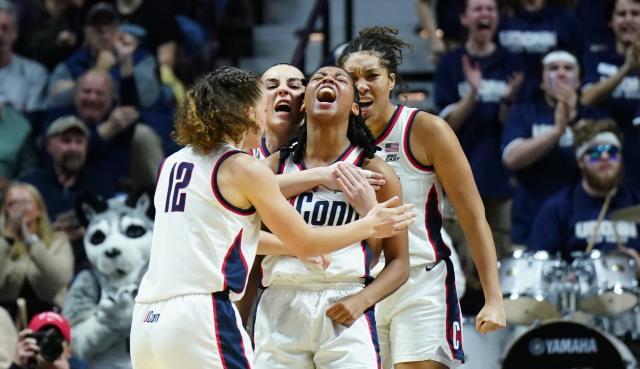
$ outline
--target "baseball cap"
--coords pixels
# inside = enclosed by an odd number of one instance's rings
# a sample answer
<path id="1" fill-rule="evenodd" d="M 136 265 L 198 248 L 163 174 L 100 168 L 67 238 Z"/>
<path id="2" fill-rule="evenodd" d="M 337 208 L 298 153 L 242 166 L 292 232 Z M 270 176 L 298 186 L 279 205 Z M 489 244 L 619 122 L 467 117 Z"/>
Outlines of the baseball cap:
<path id="1" fill-rule="evenodd" d="M 70 325 L 67 319 L 61 315 L 52 311 L 40 313 L 33 317 L 28 326 L 28 328 L 35 332 L 36 332 L 48 326 L 52 326 L 58 329 L 64 338 L 67 342 L 71 342 L 71 332 Z"/>
<path id="2" fill-rule="evenodd" d="M 50 126 L 46 129 L 46 137 L 49 137 L 61 134 L 69 130 L 74 129 L 80 130 L 85 136 L 88 136 L 89 132 L 85 124 L 80 120 L 76 117 L 72 115 L 68 115 L 59 118 L 52 122 Z"/>
<path id="3" fill-rule="evenodd" d="M 103 25 L 107 25 L 117 23 L 119 19 L 118 14 L 113 6 L 107 3 L 99 2 L 92 6 L 88 11 L 85 20 L 85 24 L 93 26 Z"/>

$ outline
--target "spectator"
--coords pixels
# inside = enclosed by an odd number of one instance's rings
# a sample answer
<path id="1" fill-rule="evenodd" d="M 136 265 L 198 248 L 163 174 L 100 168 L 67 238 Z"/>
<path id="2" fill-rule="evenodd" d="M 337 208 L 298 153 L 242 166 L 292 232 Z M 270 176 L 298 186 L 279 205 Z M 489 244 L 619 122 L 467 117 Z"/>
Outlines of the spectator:
<path id="1" fill-rule="evenodd" d="M 15 347 L 15 354 L 14 361 L 9 369 L 70 369 L 71 347 L 71 331 L 69 323 L 63 316 L 52 311 L 37 314 L 30 322 L 28 328 L 20 332 L 18 336 L 18 341 Z M 38 333 L 40 339 L 33 336 Z M 43 343 L 46 338 L 46 344 Z"/>
<path id="2" fill-rule="evenodd" d="M 48 218 L 45 204 L 39 191 L 31 185 L 23 183 L 14 183 L 9 187 L 0 215 L 0 303 L 11 311 L 15 311 L 15 301 L 19 296 L 26 300 L 29 313 L 33 314 L 50 309 L 54 306 L 61 306 L 66 292 L 66 288 L 71 279 L 74 260 L 69 241 L 65 234 L 53 230 Z"/>
<path id="3" fill-rule="evenodd" d="M 30 124 L 25 117 L 13 108 L 9 106 L 3 106 L 0 103 L 0 147 L 3 147 L 0 151 L 0 203 L 2 198 L 1 194 L 8 188 L 9 182 L 23 174 L 36 165 L 37 161 L 35 150 L 31 136 L 32 129 Z"/>
<path id="4" fill-rule="evenodd" d="M 524 245 L 528 242 L 530 231 L 535 215 L 546 198 L 566 186 L 575 182 L 580 175 L 572 148 L 573 142 L 573 134 L 570 128 L 575 121 L 588 112 L 578 104 L 577 90 L 579 83 L 579 68 L 576 57 L 565 51 L 555 51 L 546 55 L 543 59 L 542 89 L 543 95 L 532 100 L 515 104 L 510 113 L 502 135 L 501 145 L 503 162 L 507 168 L 515 172 L 518 181 L 514 197 L 511 215 L 511 238 L 514 243 Z"/>
<path id="5" fill-rule="evenodd" d="M 549 4 L 547 0 L 518 0 L 519 6 L 512 16 L 501 17 L 498 35 L 499 44 L 512 52 L 521 56 L 524 64 L 525 80 L 520 97 L 525 99 L 529 99 L 539 92 L 540 61 L 542 56 L 555 49 L 566 49 L 581 58 L 583 51 L 583 40 L 579 32 L 578 21 L 572 12 L 564 6 Z"/>
<path id="6" fill-rule="evenodd" d="M 576 130 L 575 153 L 577 162 L 582 174 L 580 181 L 562 190 L 546 201 L 536 217 L 530 239 L 529 248 L 537 250 L 545 250 L 551 253 L 561 252 L 564 258 L 569 259 L 573 251 L 584 251 L 593 236 L 596 236 L 594 247 L 604 251 L 618 250 L 617 244 L 624 245 L 624 249 L 630 248 L 637 251 L 628 251 L 640 261 L 637 253 L 640 249 L 640 226 L 630 221 L 614 221 L 607 219 L 602 220 L 601 224 L 597 225 L 599 214 L 604 206 L 605 217 L 614 210 L 635 205 L 640 203 L 640 193 L 623 184 L 622 146 L 620 133 L 612 120 L 601 120 L 591 124 L 585 125 Z"/>
<path id="7" fill-rule="evenodd" d="M 494 38 L 498 22 L 497 4 L 495 0 L 468 0 L 461 16 L 461 22 L 468 32 L 468 37 L 464 45 L 442 56 L 435 73 L 434 93 L 436 105 L 441 108 L 440 117 L 446 120 L 456 133 L 471 166 L 475 181 L 483 201 L 488 222 L 491 228 L 496 246 L 498 258 L 508 255 L 511 244 L 509 235 L 511 198 L 513 194 L 513 189 L 509 182 L 509 174 L 502 164 L 500 149 L 500 138 L 510 105 L 515 98 L 523 78 L 519 58 L 494 42 Z M 469 277 L 475 274 L 473 264 L 467 252 L 466 242 L 460 225 L 455 221 L 448 221 L 448 229 L 459 247 L 466 252 L 460 252 Z"/>
<path id="8" fill-rule="evenodd" d="M 86 266 L 86 258 L 82 241 L 84 231 L 75 216 L 75 208 L 76 198 L 83 193 L 90 193 L 109 198 L 114 194 L 113 184 L 97 170 L 87 167 L 88 137 L 89 132 L 85 125 L 77 118 L 73 116 L 65 116 L 54 121 L 48 128 L 46 132 L 46 147 L 51 159 L 47 166 L 33 171 L 22 178 L 24 182 L 31 183 L 44 195 L 44 199 L 47 206 L 49 219 L 53 219 L 52 228 L 56 231 L 63 231 L 73 243 L 73 247 L 75 259 L 75 272 Z"/>
<path id="9" fill-rule="evenodd" d="M 6 310 L 0 306 L 0 368 L 8 368 L 12 362 L 17 341 L 17 333 L 13 321 Z"/>
<path id="10" fill-rule="evenodd" d="M 140 37 L 141 46 L 155 54 L 160 70 L 161 81 L 170 88 L 176 101 L 180 102 L 184 97 L 184 87 L 174 73 L 177 55 L 177 48 L 180 37 L 180 30 L 176 21 L 173 6 L 169 1 L 159 7 L 154 1 L 134 0 L 115 0 L 115 7 L 123 24 L 128 26 L 132 25 L 140 28 L 141 32 Z"/>
<path id="11" fill-rule="evenodd" d="M 610 22 L 615 38 L 615 45 L 599 52 L 589 53 L 586 58 L 585 63 L 586 73 L 581 102 L 588 106 L 596 106 L 606 109 L 613 118 L 619 125 L 624 137 L 623 154 L 625 165 L 624 181 L 635 189 L 640 191 L 640 172 L 637 168 L 640 161 L 640 121 L 638 113 L 640 108 L 640 0 L 616 0 L 609 10 Z"/>
<path id="12" fill-rule="evenodd" d="M 97 3 L 87 13 L 85 24 L 85 38 L 87 46 L 76 52 L 63 62 L 57 65 L 51 76 L 48 91 L 48 107 L 72 106 L 74 90 L 79 77 L 89 70 L 94 68 L 110 73 L 114 83 L 114 91 L 120 91 L 122 95 L 134 90 L 135 106 L 149 107 L 157 101 L 160 93 L 160 86 L 156 75 L 157 67 L 154 57 L 146 50 L 138 46 L 138 40 L 133 34 L 120 31 L 119 26 L 118 15 L 112 6 L 105 3 Z"/>
<path id="13" fill-rule="evenodd" d="M 102 180 L 113 182 L 113 187 L 120 189 L 133 179 L 133 185 L 142 188 L 154 185 L 157 170 L 164 157 L 161 139 L 147 124 L 140 124 L 141 113 L 146 122 L 154 121 L 155 115 L 146 111 L 142 112 L 133 105 L 116 106 L 112 91 L 112 79 L 108 73 L 98 70 L 90 70 L 79 78 L 74 98 L 74 108 L 53 110 L 49 113 L 50 117 L 58 117 L 64 115 L 74 115 L 86 124 L 90 131 L 89 140 L 89 156 L 88 163 L 93 168 L 110 174 L 110 178 L 102 178 Z"/>
<path id="14" fill-rule="evenodd" d="M 82 30 L 84 14 L 83 8 L 85 0 L 16 0 L 16 5 L 20 32 L 16 45 L 17 51 L 42 63 L 48 70 L 52 70 L 57 64 L 71 55 L 82 43 Z"/>
<path id="15" fill-rule="evenodd" d="M 0 101 L 12 106 L 20 112 L 32 112 L 44 109 L 44 94 L 47 81 L 47 73 L 44 67 L 35 61 L 25 58 L 13 52 L 13 46 L 18 34 L 16 15 L 13 5 L 7 0 L 0 0 Z"/>

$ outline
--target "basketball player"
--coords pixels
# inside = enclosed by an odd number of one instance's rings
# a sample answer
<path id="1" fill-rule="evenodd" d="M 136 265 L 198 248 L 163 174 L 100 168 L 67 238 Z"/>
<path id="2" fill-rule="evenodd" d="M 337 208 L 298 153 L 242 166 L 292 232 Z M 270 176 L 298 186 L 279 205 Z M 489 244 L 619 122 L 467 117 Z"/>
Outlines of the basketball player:
<path id="1" fill-rule="evenodd" d="M 365 241 L 355 241 L 351 246 L 330 254 L 330 264 L 325 268 L 307 263 L 289 256 L 266 256 L 262 264 L 263 277 L 262 284 L 267 287 L 258 304 L 254 334 L 257 368 L 377 368 L 380 362 L 375 326 L 373 305 L 402 285 L 408 277 L 408 264 L 407 233 L 401 233 L 393 237 L 381 240 L 387 263 L 384 270 L 369 285 L 369 266 L 375 250 Z M 337 67 L 323 67 L 313 74 L 306 89 L 304 104 L 306 119 L 295 144 L 269 157 L 266 161 L 277 174 L 303 172 L 308 168 L 325 167 L 337 162 L 366 168 L 383 174 L 387 180 L 377 193 L 378 201 L 402 195 L 400 182 L 388 165 L 374 155 L 376 149 L 373 138 L 360 117 L 353 82 L 347 72 Z M 349 205 L 347 194 L 320 187 L 291 198 L 291 202 L 309 225 L 316 227 L 321 226 L 347 224 L 366 214 L 359 204 Z"/>
<path id="2" fill-rule="evenodd" d="M 455 367 L 463 358 L 460 312 L 453 267 L 449 256 L 451 251 L 441 238 L 443 187 L 457 212 L 484 290 L 485 304 L 476 319 L 476 327 L 482 334 L 505 327 L 505 317 L 498 277 L 495 249 L 482 204 L 467 161 L 455 135 L 446 122 L 435 116 L 402 105 L 394 106 L 389 97 L 398 79 L 397 69 L 402 59 L 402 48 L 408 45 L 396 36 L 397 30 L 384 27 L 365 28 L 346 48 L 337 62 L 354 78 L 360 97 L 361 113 L 382 151 L 377 152 L 397 173 L 402 183 L 405 203 L 415 203 L 417 209 L 424 209 L 409 230 L 409 246 L 411 270 L 408 282 L 392 295 L 376 305 L 376 317 L 384 368 L 432 368 Z"/>
<path id="3" fill-rule="evenodd" d="M 304 74 L 297 67 L 287 64 L 278 64 L 269 68 L 261 75 L 260 79 L 263 84 L 267 96 L 266 125 L 259 147 L 253 149 L 253 156 L 259 159 L 264 159 L 288 143 L 294 136 L 303 118 L 302 107 L 306 82 Z M 311 189 L 320 185 L 334 189 L 338 189 L 334 172 L 337 168 L 329 166 L 313 168 L 302 173 L 294 173 L 290 175 L 278 176 L 278 182 L 282 191 L 292 196 Z M 254 262 L 243 298 L 235 303 L 244 324 L 248 329 L 252 328 L 251 310 L 255 308 L 255 298 L 258 293 L 259 271 L 262 256 L 258 255 Z M 380 173 L 366 172 L 370 184 L 377 188 L 384 182 Z M 313 258 L 320 262 L 321 258 Z"/>
<path id="4" fill-rule="evenodd" d="M 265 124 L 266 100 L 259 81 L 249 73 L 233 67 L 222 67 L 198 80 L 188 93 L 177 119 L 174 135 L 177 143 L 187 146 L 166 159 L 160 172 L 154 200 L 157 211 L 149 267 L 141 283 L 135 305 L 131 333 L 132 368 L 253 368 L 253 352 L 247 335 L 240 323 L 239 315 L 231 302 L 241 296 L 245 287 L 248 270 L 255 256 L 261 219 L 295 255 L 301 258 L 331 252 L 369 237 L 385 237 L 397 234 L 410 223 L 411 213 L 406 211 L 409 205 L 391 209 L 397 198 L 379 205 L 360 220 L 338 227 L 311 228 L 282 196 L 273 175 L 266 166 L 241 150 L 256 147 Z"/>
<path id="5" fill-rule="evenodd" d="M 267 111 L 265 132 L 261 139 L 259 147 L 254 150 L 254 156 L 260 159 L 264 159 L 288 143 L 294 136 L 303 118 L 301 108 L 303 101 L 306 83 L 305 75 L 295 66 L 287 64 L 277 64 L 267 69 L 260 77 L 266 91 L 267 99 Z"/>

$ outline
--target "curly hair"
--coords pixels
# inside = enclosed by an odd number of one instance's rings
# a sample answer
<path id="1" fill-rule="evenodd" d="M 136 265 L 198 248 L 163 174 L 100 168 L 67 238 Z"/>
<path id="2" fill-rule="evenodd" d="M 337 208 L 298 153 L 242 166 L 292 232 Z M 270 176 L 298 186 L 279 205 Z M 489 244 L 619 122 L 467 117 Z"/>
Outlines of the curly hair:
<path id="1" fill-rule="evenodd" d="M 399 78 L 398 71 L 398 66 L 402 63 L 403 59 L 402 51 L 404 47 L 413 50 L 413 46 L 399 38 L 397 29 L 389 27 L 369 27 L 361 30 L 356 38 L 349 42 L 343 51 L 337 62 L 338 66 L 343 67 L 349 55 L 359 52 L 369 52 L 380 58 L 382 65 L 386 68 L 389 73 L 394 73 L 397 79 Z"/>
<path id="2" fill-rule="evenodd" d="M 262 95 L 261 85 L 256 76 L 249 72 L 233 67 L 221 67 L 198 79 L 186 94 L 184 102 L 177 112 L 175 118 L 176 122 L 172 137 L 179 145 L 190 145 L 197 151 L 205 154 L 209 152 L 225 140 L 240 141 L 248 130 L 259 131 L 259 127 L 255 120 L 249 118 L 246 113 L 246 109 L 255 105 Z"/>
<path id="3" fill-rule="evenodd" d="M 614 120 L 610 119 L 597 119 L 595 120 L 583 120 L 573 129 L 574 135 L 574 149 L 575 149 L 592 140 L 597 134 L 605 132 L 610 132 L 616 135 L 622 143 L 622 134 Z"/>
<path id="4" fill-rule="evenodd" d="M 373 158 L 377 149 L 376 141 L 361 115 L 350 113 L 347 133 L 347 137 L 351 143 L 363 149 L 366 158 Z M 292 158 L 294 163 L 300 163 L 304 156 L 306 150 L 307 130 L 307 119 L 306 113 L 302 124 L 298 129 L 295 135 L 291 141 L 286 150 L 293 154 Z M 356 89 L 355 84 L 353 84 L 354 94 L 354 102 L 359 104 L 359 94 L 355 93 Z"/>

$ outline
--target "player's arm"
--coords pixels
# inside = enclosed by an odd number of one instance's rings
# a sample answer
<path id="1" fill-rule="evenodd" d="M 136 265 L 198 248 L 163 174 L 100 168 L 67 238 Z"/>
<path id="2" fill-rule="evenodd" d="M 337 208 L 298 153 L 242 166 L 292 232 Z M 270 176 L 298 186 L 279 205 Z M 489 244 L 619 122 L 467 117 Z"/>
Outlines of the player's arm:
<path id="1" fill-rule="evenodd" d="M 305 170 L 300 172 L 275 175 L 281 192 L 285 198 L 289 198 L 319 186 L 323 186 L 335 190 L 337 189 L 336 178 L 336 164 L 326 167 L 318 167 Z M 377 188 L 385 182 L 382 174 L 368 171 L 366 173 L 369 183 Z M 278 152 L 265 159 L 265 163 L 276 173 L 278 168 L 280 153 Z"/>
<path id="2" fill-rule="evenodd" d="M 399 206 L 400 199 L 395 198 L 377 206 L 369 212 L 367 216 L 356 221 L 342 226 L 312 228 L 305 223 L 301 216 L 282 195 L 274 175 L 269 169 L 254 158 L 247 155 L 236 155 L 223 162 L 221 170 L 230 176 L 226 180 L 232 193 L 236 194 L 235 198 L 240 202 L 247 199 L 249 204 L 255 207 L 263 222 L 284 244 L 291 251 L 299 258 L 305 258 L 329 253 L 370 237 L 387 237 L 395 235 L 412 223 L 415 216 L 411 211 L 412 205 Z"/>
<path id="3" fill-rule="evenodd" d="M 409 271 L 408 233 L 406 229 L 394 236 L 380 239 L 385 258 L 385 266 L 373 282 L 357 293 L 341 299 L 331 306 L 326 313 L 330 318 L 340 324 L 349 325 L 359 318 L 366 310 L 398 289 L 408 279 Z M 395 197 L 402 198 L 402 187 L 399 179 L 391 167 L 378 158 L 373 158 L 367 164 L 366 169 L 382 173 L 387 180 L 385 184 L 375 193 L 378 202 L 383 202 Z M 367 185 L 365 179 L 360 176 L 359 181 L 362 185 Z M 351 174 L 359 175 L 358 171 Z"/>
<path id="4" fill-rule="evenodd" d="M 410 148 L 415 157 L 424 164 L 432 164 L 457 214 L 470 248 L 471 254 L 478 271 L 485 299 L 485 306 L 478 315 L 476 326 L 483 333 L 506 326 L 504 309 L 502 303 L 502 295 L 499 283 L 495 247 L 490 229 L 485 216 L 485 210 L 473 178 L 470 166 L 456 136 L 446 122 L 439 118 L 424 112 L 419 112 L 415 119 L 410 137 Z"/>

